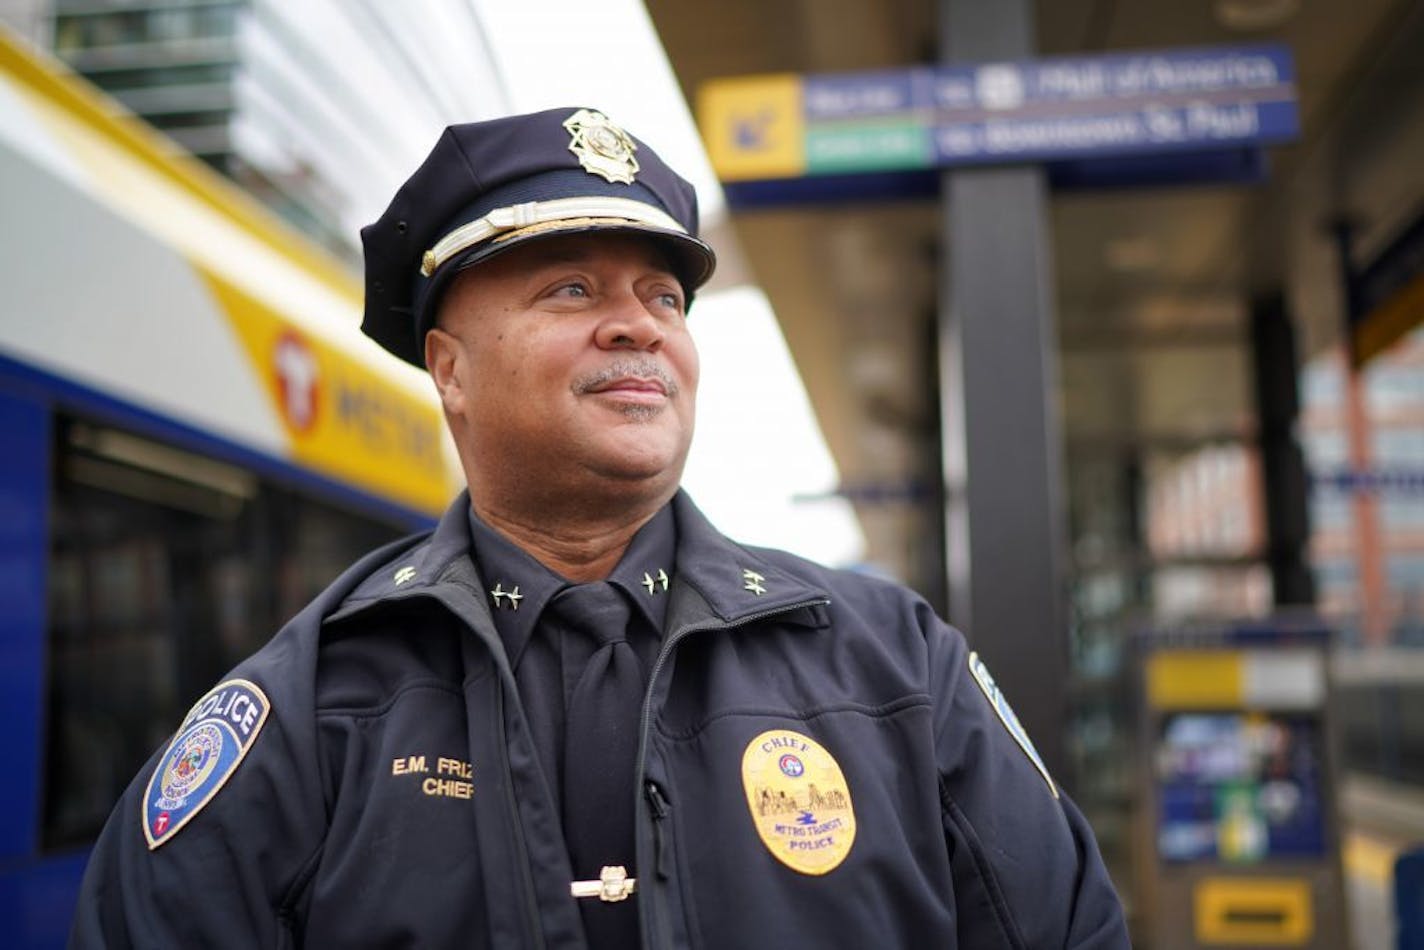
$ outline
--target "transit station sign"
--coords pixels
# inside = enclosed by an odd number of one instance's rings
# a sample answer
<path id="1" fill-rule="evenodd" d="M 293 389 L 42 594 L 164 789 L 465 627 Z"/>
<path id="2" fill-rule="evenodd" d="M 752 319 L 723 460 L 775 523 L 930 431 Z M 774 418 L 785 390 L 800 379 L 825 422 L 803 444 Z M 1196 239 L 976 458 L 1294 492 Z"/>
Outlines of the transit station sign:
<path id="1" fill-rule="evenodd" d="M 732 182 L 1033 162 L 1236 149 L 1289 141 L 1299 134 L 1293 58 L 1285 46 L 1270 44 L 1145 52 L 839 74 L 750 76 L 710 81 L 699 90 L 697 116 L 714 167 L 723 181 Z"/>

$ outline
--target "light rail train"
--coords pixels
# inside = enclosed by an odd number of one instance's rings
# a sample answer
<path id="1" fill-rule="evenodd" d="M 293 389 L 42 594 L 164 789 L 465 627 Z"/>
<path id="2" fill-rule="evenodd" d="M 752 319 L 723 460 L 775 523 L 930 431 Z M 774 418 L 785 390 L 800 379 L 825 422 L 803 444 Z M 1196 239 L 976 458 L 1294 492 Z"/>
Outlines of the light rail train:
<path id="1" fill-rule="evenodd" d="M 362 551 L 432 522 L 461 484 L 429 382 L 358 334 L 362 292 L 356 278 L 226 182 L 52 62 L 0 31 L 0 588 L 0 702 L 6 766 L 0 773 L 0 946 L 47 947 L 63 945 L 87 851 L 121 790 L 197 697 Z"/>

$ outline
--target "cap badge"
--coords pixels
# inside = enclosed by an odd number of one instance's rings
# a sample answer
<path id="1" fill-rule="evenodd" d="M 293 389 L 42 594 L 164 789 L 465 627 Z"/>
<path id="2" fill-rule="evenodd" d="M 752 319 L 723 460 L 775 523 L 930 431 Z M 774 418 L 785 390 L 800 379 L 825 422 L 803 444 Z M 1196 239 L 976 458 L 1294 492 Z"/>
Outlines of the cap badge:
<path id="1" fill-rule="evenodd" d="M 760 733 L 746 745 L 742 763 L 742 777 L 751 819 L 764 845 L 778 861 L 797 872 L 813 876 L 826 874 L 844 862 L 856 837 L 856 822 L 849 787 L 838 763 L 826 748 L 802 733 L 780 728 Z"/>
<path id="2" fill-rule="evenodd" d="M 597 174 L 610 182 L 633 183 L 635 174 L 639 171 L 639 165 L 633 154 L 637 147 L 629 135 L 600 112 L 581 108 L 562 123 L 571 135 L 569 149 L 577 156 L 583 168 L 591 174 Z"/>

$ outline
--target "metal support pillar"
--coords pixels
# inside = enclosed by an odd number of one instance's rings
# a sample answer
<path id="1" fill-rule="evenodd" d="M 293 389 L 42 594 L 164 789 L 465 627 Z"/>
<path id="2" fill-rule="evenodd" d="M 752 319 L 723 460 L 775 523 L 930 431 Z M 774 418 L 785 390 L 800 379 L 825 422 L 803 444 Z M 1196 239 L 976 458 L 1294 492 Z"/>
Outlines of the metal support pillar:
<path id="1" fill-rule="evenodd" d="M 1057 362 L 1046 188 L 1041 168 L 1023 167 L 950 171 L 944 175 L 944 260 L 940 300 L 940 384 L 943 418 L 948 616 L 985 660 L 1051 770 L 1060 781 L 1069 782 L 1066 742 L 1068 647 L 1063 541 L 1062 446 L 1057 409 Z M 1026 58 L 1033 54 L 1032 0 L 941 0 L 940 45 L 942 62 L 957 63 Z"/>
<path id="2" fill-rule="evenodd" d="M 1299 410 L 1296 353 L 1294 330 L 1282 294 L 1276 292 L 1251 302 L 1250 333 L 1259 434 L 1266 535 L 1266 558 L 1272 577 L 1274 602 L 1277 606 L 1314 604 L 1314 580 L 1306 558 L 1309 540 L 1307 475 L 1302 453 L 1294 435 Z"/>

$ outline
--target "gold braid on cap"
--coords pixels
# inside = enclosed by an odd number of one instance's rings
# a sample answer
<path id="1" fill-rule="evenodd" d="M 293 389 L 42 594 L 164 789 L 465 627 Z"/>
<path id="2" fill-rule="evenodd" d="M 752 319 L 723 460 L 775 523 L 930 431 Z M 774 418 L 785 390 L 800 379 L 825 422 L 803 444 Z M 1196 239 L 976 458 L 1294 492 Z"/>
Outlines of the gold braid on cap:
<path id="1" fill-rule="evenodd" d="M 506 239 L 533 228 L 545 230 L 599 223 L 624 223 L 687 235 L 686 229 L 668 214 L 642 201 L 626 198 L 589 196 L 555 199 L 539 202 L 530 202 L 496 209 L 449 232 L 422 255 L 421 274 L 428 278 L 448 260 L 467 249 L 490 239 Z"/>

